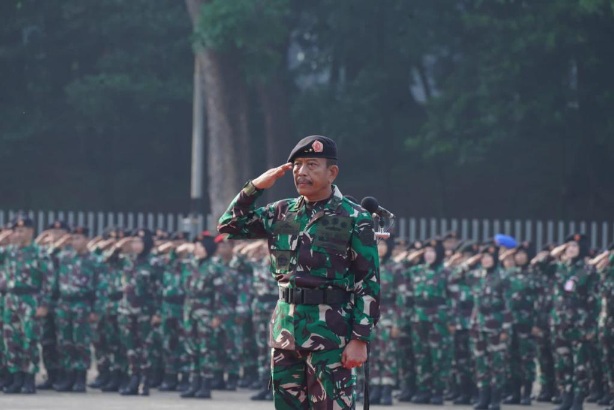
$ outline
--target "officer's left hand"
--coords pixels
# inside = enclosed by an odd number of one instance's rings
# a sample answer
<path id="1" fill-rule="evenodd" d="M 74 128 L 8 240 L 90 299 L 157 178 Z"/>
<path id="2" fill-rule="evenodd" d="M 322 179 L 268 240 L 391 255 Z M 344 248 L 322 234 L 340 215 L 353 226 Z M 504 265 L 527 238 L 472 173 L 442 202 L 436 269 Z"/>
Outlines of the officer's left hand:
<path id="1" fill-rule="evenodd" d="M 500 342 L 506 342 L 508 340 L 508 336 L 506 332 L 502 332 L 500 335 Z"/>
<path id="2" fill-rule="evenodd" d="M 361 367 L 365 363 L 367 359 L 367 343 L 362 341 L 356 340 L 351 340 L 346 346 L 342 354 L 342 364 L 344 368 L 351 369 L 357 367 Z"/>
<path id="3" fill-rule="evenodd" d="M 151 324 L 154 326 L 159 325 L 161 322 L 161 317 L 158 315 L 154 315 L 151 320 Z"/>
<path id="4" fill-rule="evenodd" d="M 96 323 L 98 320 L 99 319 L 97 314 L 95 313 L 90 313 L 88 320 L 89 320 L 89 323 Z"/>
<path id="5" fill-rule="evenodd" d="M 38 307 L 36 310 L 35 317 L 37 318 L 41 318 L 47 316 L 48 312 L 48 309 L 45 307 Z"/>

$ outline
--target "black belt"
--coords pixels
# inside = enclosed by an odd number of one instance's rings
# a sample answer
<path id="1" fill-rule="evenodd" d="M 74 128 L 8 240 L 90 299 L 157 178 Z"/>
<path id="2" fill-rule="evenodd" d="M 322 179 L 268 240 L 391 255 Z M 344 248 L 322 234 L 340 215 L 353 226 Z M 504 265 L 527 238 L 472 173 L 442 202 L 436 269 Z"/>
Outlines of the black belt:
<path id="1" fill-rule="evenodd" d="M 265 303 L 268 302 L 275 302 L 280 298 L 276 295 L 266 294 L 264 295 L 256 296 L 256 301 L 259 302 Z"/>
<path id="2" fill-rule="evenodd" d="M 443 305 L 447 304 L 446 303 L 445 299 L 440 297 L 432 297 L 434 298 L 424 299 L 416 299 L 414 304 L 418 307 L 423 308 L 431 308 Z"/>
<path id="3" fill-rule="evenodd" d="M 351 293 L 345 291 L 340 289 L 319 289 L 297 288 L 283 288 L 279 290 L 279 299 L 291 304 L 316 305 L 323 304 L 330 305 L 343 304 L 349 302 L 351 299 Z"/>
<path id="4" fill-rule="evenodd" d="M 61 295 L 60 297 L 60 301 L 69 302 L 78 302 L 89 301 L 93 299 L 93 295 L 91 294 L 77 294 L 73 295 Z"/>
<path id="5" fill-rule="evenodd" d="M 16 295 L 32 295 L 37 293 L 40 291 L 36 288 L 28 287 L 17 287 L 19 288 L 8 289 L 8 293 Z"/>
<path id="6" fill-rule="evenodd" d="M 163 301 L 170 304 L 183 304 L 185 300 L 185 296 L 183 295 L 169 295 L 163 297 Z"/>
<path id="7" fill-rule="evenodd" d="M 123 292 L 116 292 L 109 294 L 109 299 L 112 301 L 118 301 L 122 299 L 123 297 Z"/>

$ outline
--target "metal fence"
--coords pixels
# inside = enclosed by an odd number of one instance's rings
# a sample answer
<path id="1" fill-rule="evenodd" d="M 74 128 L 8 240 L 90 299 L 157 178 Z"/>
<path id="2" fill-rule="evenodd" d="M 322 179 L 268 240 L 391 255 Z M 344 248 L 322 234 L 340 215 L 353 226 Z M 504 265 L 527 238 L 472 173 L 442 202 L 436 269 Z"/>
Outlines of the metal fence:
<path id="1" fill-rule="evenodd" d="M 527 240 L 533 242 L 539 250 L 546 243 L 562 243 L 569 234 L 580 232 L 585 234 L 589 237 L 592 248 L 604 248 L 614 241 L 614 223 L 610 222 L 543 221 L 523 220 L 449 219 L 421 218 L 399 218 L 396 223 L 395 231 L 401 238 L 411 241 L 439 236 L 451 231 L 456 231 L 462 239 L 470 239 L 476 241 L 484 241 L 489 239 L 499 232 L 510 235 L 521 241 Z"/>
<path id="2" fill-rule="evenodd" d="M 484 241 L 499 233 L 511 235 L 519 240 L 528 240 L 536 244 L 538 248 L 547 243 L 561 243 L 568 234 L 579 232 L 588 234 L 592 248 L 604 248 L 614 241 L 614 222 L 508 220 L 424 218 L 398 218 L 394 230 L 399 237 L 411 241 L 439 236 L 451 231 L 456 231 L 462 239 L 471 239 L 477 241 Z M 87 226 L 93 234 L 98 235 L 108 226 L 120 226 L 130 229 L 140 227 L 152 229 L 160 228 L 172 232 L 179 230 L 191 231 L 191 220 L 189 214 L 130 212 L 95 212 L 73 211 L 28 211 L 34 220 L 39 233 L 57 219 L 65 220 L 70 225 L 78 225 Z M 199 215 L 196 220 L 196 225 L 199 231 L 204 229 L 215 230 L 216 223 L 211 215 Z M 17 213 L 13 210 L 5 211 L 0 210 L 0 224 L 4 225 Z"/>

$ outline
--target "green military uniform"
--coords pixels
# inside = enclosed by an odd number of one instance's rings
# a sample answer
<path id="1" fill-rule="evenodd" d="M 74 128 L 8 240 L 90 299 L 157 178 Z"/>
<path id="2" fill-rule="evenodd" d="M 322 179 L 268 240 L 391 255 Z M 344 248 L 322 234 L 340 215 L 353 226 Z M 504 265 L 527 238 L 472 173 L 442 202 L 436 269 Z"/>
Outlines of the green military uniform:
<path id="1" fill-rule="evenodd" d="M 38 372 L 40 356 L 38 343 L 40 339 L 40 322 L 35 317 L 37 308 L 49 306 L 51 268 L 48 259 L 37 245 L 32 244 L 21 248 L 13 245 L 6 247 L 0 255 L 0 262 L 3 266 L 2 272 L 6 280 L 7 293 L 5 297 L 3 334 L 6 348 L 6 361 L 8 369 L 13 375 L 13 384 L 5 388 L 5 392 L 26 392 L 19 384 L 30 387 L 28 393 L 34 393 L 33 384 L 34 376 Z"/>
<path id="2" fill-rule="evenodd" d="M 57 291 L 59 298 L 56 308 L 56 323 L 58 327 L 58 343 L 60 355 L 60 361 L 65 378 L 63 383 L 54 387 L 61 391 L 85 391 L 86 372 L 90 368 L 91 360 L 90 352 L 91 332 L 89 317 L 92 312 L 99 316 L 103 309 L 101 294 L 107 286 L 104 282 L 104 266 L 99 255 L 89 253 L 79 254 L 71 249 L 57 253 L 58 265 L 53 286 Z"/>
<path id="3" fill-rule="evenodd" d="M 8 370 L 6 366 L 6 349 L 2 330 L 4 326 L 4 322 L 3 318 L 4 312 L 4 301 L 6 293 L 6 279 L 4 273 L 2 272 L 3 266 L 0 266 L 0 390 L 4 388 L 9 382 L 9 374 Z M 0 248 L 0 255 L 4 252 L 4 248 Z"/>
<path id="4" fill-rule="evenodd" d="M 422 403 L 443 404 L 443 395 L 452 359 L 452 338 L 449 328 L 453 323 L 453 319 L 451 315 L 453 299 L 449 281 L 450 272 L 443 266 L 445 252 L 441 241 L 432 241 L 425 246 L 434 248 L 437 256 L 435 262 L 416 266 L 410 271 L 411 283 L 415 302 L 412 320 L 413 346 L 416 363 L 417 383 L 418 394 L 411 400 L 416 403 Z"/>
<path id="5" fill-rule="evenodd" d="M 354 401 L 354 377 L 351 370 L 341 366 L 341 355 L 346 344 L 353 339 L 370 342 L 374 322 L 379 313 L 378 299 L 379 287 L 377 276 L 379 265 L 371 216 L 356 204 L 344 198 L 338 188 L 333 185 L 333 194 L 328 200 L 309 204 L 303 197 L 280 201 L 257 209 L 254 201 L 263 194 L 250 181 L 233 201 L 220 220 L 219 231 L 230 234 L 231 238 L 255 239 L 268 238 L 271 255 L 271 270 L 280 287 L 282 299 L 278 301 L 272 318 L 270 342 L 274 350 L 272 371 L 275 407 L 279 409 L 320 408 L 352 408 Z M 351 293 L 356 297 L 353 302 L 344 296 Z"/>
<path id="6" fill-rule="evenodd" d="M 416 381 L 415 360 L 413 347 L 412 328 L 412 321 L 415 303 L 413 289 L 411 281 L 411 268 L 403 263 L 398 263 L 393 269 L 397 286 L 397 304 L 400 308 L 398 320 L 398 325 L 400 333 L 397 344 L 399 348 L 398 361 L 398 369 L 401 382 L 401 392 L 398 398 L 400 402 L 410 402 L 414 395 L 416 386 Z"/>
<path id="7" fill-rule="evenodd" d="M 222 296 L 222 292 L 217 291 L 225 284 L 224 273 L 218 264 L 212 262 L 211 256 L 215 251 L 216 245 L 211 237 L 205 237 L 202 241 L 209 257 L 199 260 L 194 259 L 184 264 L 184 270 L 182 276 L 182 286 L 186 293 L 186 298 L 184 310 L 184 325 L 186 341 L 186 348 L 189 360 L 189 367 L 191 375 L 191 387 L 180 395 L 184 397 L 210 398 L 214 363 L 214 351 L 211 345 L 213 332 L 212 323 L 216 311 L 215 307 L 221 305 L 219 300 Z"/>
<path id="8" fill-rule="evenodd" d="M 601 291 L 604 301 L 604 311 L 601 316 L 600 331 L 600 339 L 604 360 L 604 373 L 606 374 L 609 386 L 608 393 L 610 399 L 614 398 L 614 254 L 611 253 L 609 257 L 609 263 L 601 272 L 602 277 L 601 282 Z M 613 405 L 610 410 L 614 410 L 614 402 Z"/>
<path id="9" fill-rule="evenodd" d="M 521 388 L 525 390 L 522 396 L 523 404 L 530 405 L 532 386 L 536 376 L 535 359 L 535 342 L 531 332 L 536 323 L 535 319 L 537 312 L 536 308 L 539 288 L 536 275 L 529 267 L 513 267 L 506 272 L 508 286 L 507 297 L 513 320 L 509 356 L 509 371 L 512 394 L 505 402 L 509 404 L 518 404 L 521 400 Z"/>

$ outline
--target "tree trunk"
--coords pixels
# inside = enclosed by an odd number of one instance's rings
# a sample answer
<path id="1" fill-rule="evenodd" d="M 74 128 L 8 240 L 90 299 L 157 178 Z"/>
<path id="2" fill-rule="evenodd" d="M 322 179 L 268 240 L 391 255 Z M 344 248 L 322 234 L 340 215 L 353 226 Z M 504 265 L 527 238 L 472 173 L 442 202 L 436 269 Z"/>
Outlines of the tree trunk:
<path id="1" fill-rule="evenodd" d="M 195 52 L 202 70 L 202 86 L 204 90 L 207 121 L 207 158 L 209 202 L 211 207 L 210 211 L 216 220 L 226 209 L 229 203 L 246 180 L 250 177 L 249 144 L 247 113 L 247 86 L 240 70 L 239 54 L 235 52 L 221 52 L 209 49 L 197 48 Z M 198 26 L 201 7 L 208 0 L 186 0 L 189 13 L 194 27 Z"/>

